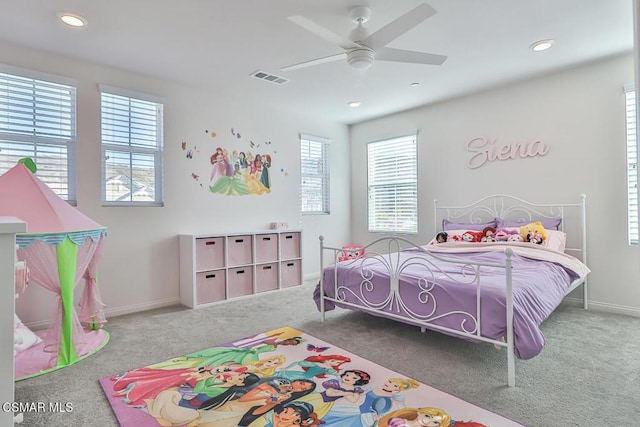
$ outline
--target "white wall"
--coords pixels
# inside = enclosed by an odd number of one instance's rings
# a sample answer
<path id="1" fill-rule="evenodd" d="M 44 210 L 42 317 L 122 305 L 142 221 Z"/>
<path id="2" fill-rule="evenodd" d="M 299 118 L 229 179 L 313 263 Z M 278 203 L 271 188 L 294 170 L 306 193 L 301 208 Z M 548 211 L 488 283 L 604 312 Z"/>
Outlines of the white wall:
<path id="1" fill-rule="evenodd" d="M 35 51 L 14 45 L 0 43 L 0 61 L 6 64 L 77 79 L 78 115 L 78 209 L 109 229 L 98 279 L 103 299 L 107 306 L 107 316 L 142 310 L 178 302 L 179 253 L 177 235 L 181 233 L 203 233 L 249 231 L 267 228 L 271 221 L 287 221 L 291 228 L 303 228 L 303 272 L 307 276 L 316 270 L 318 230 L 330 229 L 337 242 L 348 242 L 350 210 L 348 130 L 346 126 L 303 116 L 294 112 L 274 110 L 251 99 L 251 84 L 266 84 L 247 77 L 247 92 L 232 97 L 200 88 L 190 88 L 174 83 Z M 100 207 L 100 112 L 99 83 L 164 97 L 165 111 L 164 207 Z M 213 194 L 206 189 L 210 170 L 209 158 L 217 145 L 247 150 L 249 139 L 262 145 L 252 153 L 272 153 L 272 192 L 266 195 L 232 196 Z M 331 215 L 301 218 L 299 214 L 299 132 L 331 138 Z M 32 286 L 17 300 L 17 312 L 24 322 L 35 327 L 44 325 L 53 317 L 54 298 L 38 286 Z M 190 149 L 195 146 L 193 159 L 189 160 L 180 146 L 184 140 Z M 191 176 L 192 171 L 204 179 L 202 188 Z M 232 127 L 243 136 L 240 141 L 230 133 Z M 210 137 L 212 130 L 218 134 L 215 138 Z"/>
<path id="2" fill-rule="evenodd" d="M 629 54 L 493 90 L 355 125 L 351 127 L 352 201 L 351 221 L 353 242 L 366 242 L 373 238 L 367 231 L 366 216 L 367 204 L 366 189 L 366 162 L 355 159 L 366 159 L 366 142 L 418 128 L 419 241 L 426 242 L 435 234 L 432 203 L 435 198 L 445 203 L 470 202 L 489 194 L 502 193 L 517 195 L 534 202 L 577 203 L 581 193 L 587 194 L 588 263 L 592 271 L 589 277 L 591 307 L 640 315 L 640 247 L 627 245 L 626 200 L 626 145 L 623 85 L 634 81 L 634 58 Z M 466 142 L 475 137 L 497 139 L 500 144 L 541 140 L 552 147 L 547 156 L 488 163 L 477 169 L 469 169 L 466 164 L 472 154 L 466 150 Z"/>

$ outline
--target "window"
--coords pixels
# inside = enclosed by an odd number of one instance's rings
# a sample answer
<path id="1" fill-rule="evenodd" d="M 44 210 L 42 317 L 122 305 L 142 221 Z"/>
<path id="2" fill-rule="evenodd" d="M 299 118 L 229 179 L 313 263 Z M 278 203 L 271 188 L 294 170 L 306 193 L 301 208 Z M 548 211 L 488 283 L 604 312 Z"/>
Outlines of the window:
<path id="1" fill-rule="evenodd" d="M 110 206 L 162 206 L 163 103 L 146 95 L 135 94 L 110 87 L 101 86 L 102 181 L 102 204 Z"/>
<path id="2" fill-rule="evenodd" d="M 368 182 L 368 228 L 370 232 L 384 232 L 417 233 L 417 135 L 412 135 L 368 143 L 367 148 Z"/>
<path id="3" fill-rule="evenodd" d="M 62 79 L 46 76 L 47 81 L 23 75 L 30 72 L 17 71 L 22 75 L 10 74 L 0 71 L 0 175 L 16 165 L 20 159 L 29 157 L 37 164 L 37 177 L 45 183 L 58 195 L 72 204 L 76 205 L 75 168 L 76 124 L 76 88 L 68 84 L 63 84 Z"/>
<path id="4" fill-rule="evenodd" d="M 329 140 L 322 138 L 300 135 L 301 151 L 301 212 L 304 214 L 327 214 L 330 212 L 329 205 L 329 177 L 328 154 Z"/>
<path id="5" fill-rule="evenodd" d="M 638 244 L 639 240 L 638 203 L 638 172 L 637 168 L 638 160 L 638 141 L 636 131 L 636 121 L 637 117 L 636 110 L 636 93 L 632 86 L 625 87 L 626 113 L 626 128 L 627 150 L 627 176 L 628 198 L 628 236 L 630 244 Z"/>

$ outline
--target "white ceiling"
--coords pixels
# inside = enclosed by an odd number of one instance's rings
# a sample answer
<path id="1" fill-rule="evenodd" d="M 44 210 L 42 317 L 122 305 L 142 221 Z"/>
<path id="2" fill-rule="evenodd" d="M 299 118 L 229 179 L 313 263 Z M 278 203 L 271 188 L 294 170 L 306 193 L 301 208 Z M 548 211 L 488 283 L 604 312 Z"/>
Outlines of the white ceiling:
<path id="1" fill-rule="evenodd" d="M 268 106 L 277 105 L 342 123 L 353 123 L 605 57 L 631 51 L 633 47 L 632 0 L 427 0 L 437 13 L 388 45 L 392 47 L 447 55 L 449 59 L 441 66 L 421 65 L 378 61 L 362 75 L 353 71 L 344 60 L 286 72 L 281 67 L 342 52 L 340 48 L 288 21 L 287 16 L 302 15 L 345 37 L 355 25 L 348 17 L 350 6 L 367 5 L 373 10 L 367 28 L 372 32 L 420 4 L 421 0 L 116 0 L 0 0 L 0 39 L 51 52 L 183 83 L 210 91 L 212 96 L 235 96 L 242 100 L 259 99 Z M 61 10 L 84 15 L 90 24 L 81 30 L 67 27 L 55 18 Z M 556 45 L 549 51 L 535 54 L 528 48 L 534 41 L 549 38 L 556 39 Z M 290 80 L 280 86 L 250 76 L 258 69 Z M 360 108 L 348 108 L 347 101 L 361 100 Z"/>

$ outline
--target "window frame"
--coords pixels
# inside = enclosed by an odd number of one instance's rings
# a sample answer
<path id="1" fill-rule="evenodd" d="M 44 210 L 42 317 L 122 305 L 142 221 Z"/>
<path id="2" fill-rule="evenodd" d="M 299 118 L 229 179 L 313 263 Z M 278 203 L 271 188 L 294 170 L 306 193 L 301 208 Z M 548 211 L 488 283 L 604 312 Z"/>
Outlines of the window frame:
<path id="1" fill-rule="evenodd" d="M 627 236 L 629 245 L 637 245 L 640 243 L 639 220 L 639 204 L 640 196 L 638 186 L 639 179 L 638 172 L 639 149 L 638 138 L 638 122 L 637 99 L 638 94 L 633 84 L 624 85 L 625 105 L 626 158 L 627 178 Z"/>
<path id="2" fill-rule="evenodd" d="M 156 96 L 102 84 L 99 85 L 100 99 L 101 176 L 101 206 L 106 207 L 164 207 L 163 174 L 164 150 L 164 99 Z M 134 100 L 156 104 L 156 126 L 157 139 L 154 147 L 128 146 L 120 144 L 105 143 L 103 139 L 103 94 L 127 98 Z M 106 176 L 107 166 L 106 162 L 108 151 L 127 153 L 131 155 L 137 154 L 152 155 L 154 160 L 154 193 L 152 201 L 121 200 L 113 201 L 107 200 L 107 181 Z M 130 165 L 131 170 L 134 165 Z"/>
<path id="3" fill-rule="evenodd" d="M 69 90 L 69 100 L 70 104 L 68 108 L 69 118 L 69 135 L 41 136 L 19 132 L 0 131 L 0 139 L 20 145 L 32 145 L 35 152 L 33 156 L 23 156 L 32 158 L 38 167 L 43 164 L 38 165 L 38 146 L 61 147 L 66 148 L 66 165 L 58 171 L 66 173 L 66 195 L 59 193 L 42 172 L 44 168 L 40 167 L 36 174 L 38 178 L 50 187 L 55 193 L 72 206 L 77 206 L 77 85 L 77 81 L 70 78 L 8 65 L 0 63 L 0 73 L 19 79 L 31 80 L 35 83 L 39 82 L 46 85 L 57 86 Z"/>
<path id="4" fill-rule="evenodd" d="M 418 132 L 414 131 L 369 142 L 366 145 L 367 185 L 367 228 L 369 233 L 387 233 L 413 235 L 417 235 L 419 231 L 418 216 L 419 212 L 418 195 Z M 377 144 L 389 144 L 401 142 L 414 145 L 413 158 L 413 177 L 412 182 L 399 185 L 397 180 L 391 183 L 381 184 L 372 183 L 371 158 L 372 153 L 371 149 Z M 395 187 L 393 188 L 409 186 L 409 191 L 413 191 L 414 197 L 413 196 L 414 210 L 406 217 L 411 217 L 415 218 L 415 226 L 411 229 L 395 227 L 391 228 L 384 228 L 372 223 L 372 218 L 375 214 L 371 208 L 376 205 L 372 203 L 372 189 L 390 185 Z M 396 223 L 401 217 L 394 216 Z M 396 156 L 399 152 L 397 149 L 394 152 Z"/>
<path id="5" fill-rule="evenodd" d="M 300 146 L 300 171 L 301 175 L 300 188 L 300 211 L 302 215 L 330 215 L 330 176 L 329 151 L 331 140 L 327 138 L 303 134 L 299 134 Z M 322 196 L 322 208 L 319 210 L 305 210 L 304 194 L 305 192 L 305 178 L 312 178 L 319 179 L 321 183 L 320 185 Z M 306 158 L 303 154 L 305 141 L 309 144 L 318 144 L 321 152 L 319 158 L 314 158 L 322 165 L 320 173 L 311 173 L 304 170 L 304 163 Z M 308 151 L 312 150 L 310 146 Z M 315 159 L 309 158 L 310 161 Z"/>

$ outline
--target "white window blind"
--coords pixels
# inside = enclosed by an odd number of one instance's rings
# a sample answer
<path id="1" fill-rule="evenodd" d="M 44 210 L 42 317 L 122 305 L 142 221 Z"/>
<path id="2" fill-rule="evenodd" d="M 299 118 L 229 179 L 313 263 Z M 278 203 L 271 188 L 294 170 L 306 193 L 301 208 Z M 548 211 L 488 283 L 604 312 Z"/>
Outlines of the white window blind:
<path id="1" fill-rule="evenodd" d="M 163 104 L 157 102 L 119 94 L 111 90 L 101 92 L 101 124 L 103 165 L 102 192 L 104 205 L 162 205 L 162 165 L 163 131 Z"/>
<path id="2" fill-rule="evenodd" d="M 368 228 L 370 232 L 384 232 L 417 233 L 417 138 L 415 134 L 376 142 L 371 142 L 367 144 L 368 184 Z"/>
<path id="3" fill-rule="evenodd" d="M 628 236 L 630 244 L 638 244 L 639 240 L 638 203 L 638 172 L 637 168 L 638 164 L 638 142 L 636 130 L 636 122 L 637 118 L 636 109 L 636 94 L 634 88 L 626 86 L 625 91 L 626 121 L 627 157 L 627 176 L 628 198 Z"/>
<path id="4" fill-rule="evenodd" d="M 75 181 L 76 107 L 76 88 L 69 85 L 17 75 L 0 72 L 0 175 L 16 165 L 21 158 L 29 157 L 33 159 L 37 166 L 37 176 L 53 190 L 57 195 L 73 204 L 76 202 Z"/>
<path id="5" fill-rule="evenodd" d="M 323 138 L 301 135 L 300 138 L 301 156 L 301 212 L 304 214 L 327 214 L 330 212 L 329 201 L 329 175 L 328 154 L 329 140 Z"/>

